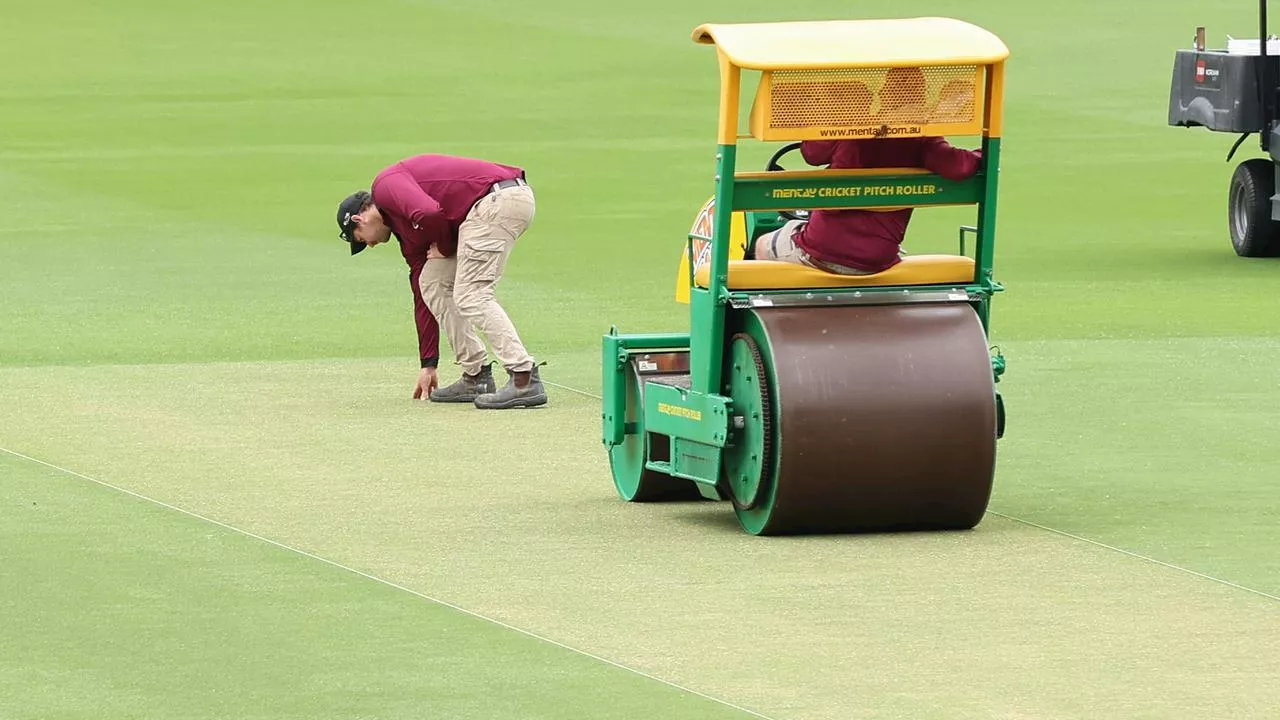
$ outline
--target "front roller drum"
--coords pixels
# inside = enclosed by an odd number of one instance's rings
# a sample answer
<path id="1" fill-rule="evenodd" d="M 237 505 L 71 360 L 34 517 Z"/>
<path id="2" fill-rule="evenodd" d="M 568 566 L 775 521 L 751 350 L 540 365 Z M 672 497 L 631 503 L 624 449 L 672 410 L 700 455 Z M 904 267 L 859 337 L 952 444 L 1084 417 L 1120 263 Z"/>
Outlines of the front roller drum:
<path id="1" fill-rule="evenodd" d="M 625 393 L 626 403 L 624 420 L 626 431 L 622 443 L 609 448 L 609 460 L 615 487 L 624 500 L 632 502 L 651 502 L 701 499 L 701 496 L 694 482 L 646 469 L 646 459 L 665 462 L 670 456 L 670 440 L 668 436 L 646 432 L 644 425 L 644 407 L 641 377 L 633 362 L 628 362 L 626 369 Z"/>
<path id="2" fill-rule="evenodd" d="M 977 315 L 968 303 L 754 309 L 735 316 L 736 332 L 726 354 L 726 393 L 734 399 L 734 438 L 724 457 L 724 481 L 742 528 L 756 535 L 972 528 L 981 520 L 989 500 L 994 472 L 997 419 L 993 374 L 985 334 Z"/>

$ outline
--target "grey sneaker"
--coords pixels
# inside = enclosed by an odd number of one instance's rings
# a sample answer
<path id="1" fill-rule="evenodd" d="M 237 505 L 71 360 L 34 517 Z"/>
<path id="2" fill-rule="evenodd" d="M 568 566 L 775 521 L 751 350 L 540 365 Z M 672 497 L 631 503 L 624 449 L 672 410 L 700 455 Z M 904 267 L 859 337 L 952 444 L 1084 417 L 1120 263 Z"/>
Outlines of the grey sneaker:
<path id="1" fill-rule="evenodd" d="M 450 385 L 438 388 L 431 393 L 430 400 L 434 402 L 449 403 L 467 403 L 474 402 L 481 394 L 492 393 L 496 390 L 491 363 L 482 366 L 479 372 L 474 376 L 470 376 L 464 373 L 459 379 Z"/>
<path id="2" fill-rule="evenodd" d="M 515 384 L 515 374 L 509 372 L 510 378 L 507 384 L 495 392 L 483 394 L 475 398 L 474 403 L 475 407 L 482 409 L 503 409 L 540 406 L 546 404 L 548 399 L 543 384 L 540 379 L 538 365 L 530 371 L 529 383 L 523 388 L 517 388 Z"/>

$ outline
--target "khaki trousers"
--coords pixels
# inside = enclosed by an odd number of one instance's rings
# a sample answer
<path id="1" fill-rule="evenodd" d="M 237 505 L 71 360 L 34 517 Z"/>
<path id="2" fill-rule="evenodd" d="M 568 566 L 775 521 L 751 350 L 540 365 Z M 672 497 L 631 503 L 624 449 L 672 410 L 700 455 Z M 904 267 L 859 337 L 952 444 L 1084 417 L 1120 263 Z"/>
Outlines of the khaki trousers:
<path id="1" fill-rule="evenodd" d="M 474 375 L 486 360 L 485 346 L 476 331 L 488 338 L 494 354 L 506 370 L 514 372 L 531 370 L 536 362 L 522 343 L 510 318 L 496 300 L 494 289 L 503 272 L 515 243 L 531 223 L 535 213 L 534 194 L 528 186 L 517 186 L 490 193 L 473 206 L 459 229 L 457 256 L 452 258 L 433 258 L 426 263 L 419 279 L 422 298 L 439 322 L 464 372 Z"/>
<path id="2" fill-rule="evenodd" d="M 776 231 L 761 236 L 757 240 L 758 258 L 804 265 L 836 274 L 851 275 L 868 275 L 872 272 L 817 260 L 813 258 L 803 249 L 795 243 L 794 236 L 804 225 L 806 221 L 798 220 L 790 220 Z"/>

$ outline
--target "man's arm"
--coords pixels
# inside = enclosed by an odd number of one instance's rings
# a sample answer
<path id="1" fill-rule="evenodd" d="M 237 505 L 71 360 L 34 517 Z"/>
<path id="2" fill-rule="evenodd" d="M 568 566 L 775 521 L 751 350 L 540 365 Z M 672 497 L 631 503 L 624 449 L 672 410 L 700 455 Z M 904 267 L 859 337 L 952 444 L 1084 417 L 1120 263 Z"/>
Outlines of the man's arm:
<path id="1" fill-rule="evenodd" d="M 443 222 L 442 209 L 439 203 L 422 189 L 408 172 L 394 172 L 383 177 L 375 185 L 372 190 L 374 204 L 394 215 L 405 218 L 417 229 L 432 223 Z"/>
<path id="2" fill-rule="evenodd" d="M 422 367 L 436 367 L 439 359 L 439 327 L 438 320 L 427 306 L 422 297 L 419 280 L 426 262 L 418 262 L 411 266 L 410 280 L 414 301 L 415 324 L 419 341 L 419 353 Z"/>
<path id="3" fill-rule="evenodd" d="M 925 139 L 922 161 L 925 168 L 950 180 L 962 180 L 972 176 L 979 169 L 982 157 L 981 152 L 954 147 L 943 138 L 933 137 Z"/>
<path id="4" fill-rule="evenodd" d="M 410 279 L 414 302 L 415 323 L 419 341 L 419 350 L 421 369 L 413 394 L 414 399 L 429 399 L 431 392 L 438 386 L 437 369 L 439 354 L 439 323 L 422 298 L 419 281 L 426 262 L 419 262 L 411 266 Z"/>
<path id="5" fill-rule="evenodd" d="M 807 163 L 814 166 L 829 165 L 832 161 L 837 141 L 803 141 L 801 145 L 801 153 Z"/>

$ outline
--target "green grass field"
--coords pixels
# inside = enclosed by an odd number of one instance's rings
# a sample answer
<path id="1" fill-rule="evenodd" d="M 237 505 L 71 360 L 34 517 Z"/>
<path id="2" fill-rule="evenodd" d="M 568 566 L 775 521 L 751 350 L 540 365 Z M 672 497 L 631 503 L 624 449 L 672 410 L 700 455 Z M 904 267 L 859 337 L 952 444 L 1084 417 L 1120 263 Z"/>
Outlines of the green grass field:
<path id="1" fill-rule="evenodd" d="M 701 718 L 845 719 L 1274 718 L 1280 685 L 1280 373 L 1280 262 L 1235 258 L 1226 237 L 1227 136 L 1164 126 L 1172 55 L 1204 24 L 1213 44 L 1258 33 L 1251 4 L 927 0 L 898 8 L 801 0 L 777 6 L 716 0 L 627 3 L 375 0 L 359 5 L 289 0 L 200 5 L 52 0 L 6 8 L 0 37 L 0 515 L 0 718 Z M 990 513 L 973 532 L 771 539 L 744 535 L 726 504 L 629 505 L 617 499 L 599 437 L 599 337 L 615 322 L 624 332 L 683 330 L 689 317 L 671 298 L 678 252 L 694 213 L 713 188 L 716 73 L 713 52 L 688 41 L 697 23 L 909 15 L 951 15 L 989 27 L 1011 47 L 997 261 L 992 337 L 1010 360 L 1002 387 L 1010 409 Z M 538 219 L 517 248 L 499 294 L 554 386 L 545 411 L 489 414 L 410 401 L 417 363 L 405 266 L 393 246 L 350 257 L 333 224 L 337 201 L 402 156 L 426 151 L 474 155 L 525 166 L 538 193 Z M 948 209 L 917 213 L 907 249 L 948 250 L 968 213 Z M 743 164 L 761 164 L 772 148 L 743 146 Z"/>

